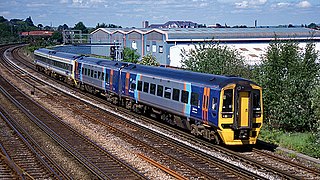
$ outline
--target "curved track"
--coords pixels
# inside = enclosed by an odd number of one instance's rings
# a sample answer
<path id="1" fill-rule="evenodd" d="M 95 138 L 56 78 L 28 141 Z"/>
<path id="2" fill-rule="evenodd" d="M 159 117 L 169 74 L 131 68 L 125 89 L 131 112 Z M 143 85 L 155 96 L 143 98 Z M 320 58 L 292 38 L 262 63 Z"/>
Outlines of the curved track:
<path id="1" fill-rule="evenodd" d="M 3 88 L 11 95 L 7 95 L 15 98 L 11 98 L 11 101 L 29 116 L 29 118 L 58 143 L 62 146 L 89 169 L 98 177 L 102 179 L 144 179 L 145 177 L 130 166 L 106 151 L 99 146 L 88 139 L 74 130 L 69 126 L 65 124 L 58 118 L 43 108 L 38 104 L 25 96 L 25 95 L 2 78 L 0 78 L 0 83 Z"/>
<path id="2" fill-rule="evenodd" d="M 218 168 L 209 164 L 213 164 L 221 160 L 191 148 L 188 150 L 184 149 L 184 144 L 175 142 L 171 144 L 172 140 L 166 140 L 167 136 L 161 136 L 158 139 L 153 136 L 159 136 L 159 134 L 150 132 L 140 127 L 139 128 L 134 125 L 127 125 L 131 122 L 123 119 L 115 118 L 114 115 L 109 117 L 106 122 L 102 122 L 101 119 L 105 119 L 105 115 L 100 114 L 100 110 L 95 112 L 92 107 L 87 113 L 82 110 L 86 109 L 80 106 L 74 110 L 88 119 L 100 123 L 110 131 L 125 139 L 129 142 L 138 146 L 145 155 L 140 154 L 140 156 L 146 156 L 147 159 L 152 158 L 163 163 L 186 177 L 202 177 L 210 179 L 216 177 L 228 177 L 232 179 L 249 178 L 247 177 L 262 179 L 262 177 L 257 176 L 253 173 L 249 173 L 244 171 L 241 177 L 230 170 L 221 171 L 221 176 L 218 175 L 219 170 L 213 172 L 212 169 L 223 169 L 219 163 Z M 219 146 L 215 146 L 199 139 L 195 140 L 192 135 L 181 132 L 175 129 L 136 114 L 132 114 L 123 108 L 116 107 L 109 103 L 108 106 L 112 106 L 117 109 L 133 118 L 141 119 L 146 124 L 154 124 L 161 129 L 166 129 L 171 134 L 178 134 L 179 138 L 208 150 L 212 152 L 212 147 L 215 151 L 225 155 L 231 157 L 232 161 L 238 161 L 266 174 L 272 173 L 276 177 L 286 179 L 290 179 L 301 178 L 301 175 L 297 174 L 293 174 L 285 170 L 278 169 L 269 164 L 264 161 L 259 161 L 257 157 L 252 157 L 250 158 L 245 155 L 241 155 L 238 153 L 223 148 Z M 191 169 L 191 167 L 198 167 L 192 169 L 201 169 L 196 175 Z M 319 174 L 313 174 L 311 173 L 309 177 L 317 178 Z M 235 171 L 243 171 L 237 167 L 232 166 L 231 169 L 238 169 Z M 301 172 L 308 171 L 301 166 Z M 118 127 L 111 126 L 111 124 L 117 124 Z M 157 148 L 149 148 L 150 144 Z M 104 104 L 105 102 L 99 99 L 100 103 Z M 90 95 L 91 98 L 96 100 L 98 99 Z M 229 164 L 222 161 L 221 164 Z M 177 148 L 174 144 L 178 144 Z M 201 158 L 206 156 L 209 158 Z M 94 113 L 96 117 L 92 116 Z M 124 121 L 127 123 L 120 123 Z M 286 163 L 289 164 L 290 160 Z M 249 175 L 243 175 L 247 173 Z"/>

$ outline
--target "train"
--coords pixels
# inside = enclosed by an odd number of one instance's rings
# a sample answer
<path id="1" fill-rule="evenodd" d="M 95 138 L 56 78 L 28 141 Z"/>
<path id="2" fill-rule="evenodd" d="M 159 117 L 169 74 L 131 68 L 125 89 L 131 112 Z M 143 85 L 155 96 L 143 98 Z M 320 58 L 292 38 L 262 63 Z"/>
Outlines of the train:
<path id="1" fill-rule="evenodd" d="M 232 76 L 225 76 L 194 72 L 185 70 L 162 67 L 149 66 L 86 56 L 61 52 L 45 48 L 41 48 L 34 51 L 34 62 L 38 71 L 59 79 L 82 90 L 95 94 L 100 94 L 105 96 L 106 100 L 135 112 L 152 117 L 176 127 L 182 128 L 194 135 L 210 141 L 215 144 L 236 145 L 250 145 L 255 144 L 263 123 L 262 87 L 252 81 L 243 78 Z"/>

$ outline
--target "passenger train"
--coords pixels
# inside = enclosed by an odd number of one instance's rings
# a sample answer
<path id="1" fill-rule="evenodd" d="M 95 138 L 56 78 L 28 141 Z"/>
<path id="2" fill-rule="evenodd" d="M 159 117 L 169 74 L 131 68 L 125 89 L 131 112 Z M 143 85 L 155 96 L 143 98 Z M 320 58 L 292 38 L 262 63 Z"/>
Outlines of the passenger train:
<path id="1" fill-rule="evenodd" d="M 38 70 L 62 80 L 83 90 L 93 93 L 99 93 L 105 96 L 108 101 L 122 106 L 136 112 L 151 116 L 187 130 L 193 134 L 204 138 L 217 144 L 236 145 L 244 145 L 255 144 L 262 125 L 263 116 L 262 97 L 262 88 L 252 81 L 241 78 L 199 73 L 162 67 L 147 66 L 97 58 L 76 55 L 43 48 L 34 51 L 35 57 L 35 63 Z"/>

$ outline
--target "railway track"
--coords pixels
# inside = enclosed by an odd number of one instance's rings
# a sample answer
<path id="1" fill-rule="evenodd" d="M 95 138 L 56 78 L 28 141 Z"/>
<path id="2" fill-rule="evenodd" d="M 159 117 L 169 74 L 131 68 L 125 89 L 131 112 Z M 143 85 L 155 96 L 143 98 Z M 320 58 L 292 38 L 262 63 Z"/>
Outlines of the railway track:
<path id="1" fill-rule="evenodd" d="M 132 131 L 126 132 L 120 129 L 127 129 L 124 119 L 120 119 L 111 114 L 108 114 L 108 122 L 101 122 L 100 119 L 104 117 L 106 113 L 101 116 L 100 110 L 93 110 L 96 108 L 89 108 L 78 105 L 83 102 L 76 102 L 79 101 L 75 99 L 61 98 L 58 99 L 60 100 L 59 104 L 66 104 L 67 107 L 69 102 L 73 102 L 70 108 L 75 110 L 75 114 L 81 114 L 87 118 L 85 119 L 90 119 L 95 122 L 99 123 L 108 129 L 106 131 L 111 132 L 121 138 L 143 150 L 141 152 L 152 156 L 153 160 L 158 158 L 158 161 L 162 161 L 164 165 L 170 166 L 173 170 L 189 178 L 196 177 L 202 177 L 206 179 L 230 178 L 233 179 L 251 179 L 252 177 L 261 178 L 263 177 L 258 176 L 236 166 L 228 164 L 227 165 L 222 161 L 216 158 L 207 158 L 193 149 L 187 146 L 183 145 L 164 137 L 159 137 L 156 133 L 149 137 L 149 141 L 154 141 L 150 144 L 138 140 L 142 138 L 146 138 L 146 134 L 152 134 L 152 132 L 144 128 L 146 130 L 140 132 L 139 136 L 133 138 L 131 133 L 133 133 Z M 121 128 L 115 128 L 109 124 L 122 124 Z M 146 155 L 138 154 L 138 156 L 149 159 Z M 140 128 L 136 126 L 134 130 L 136 133 Z M 157 148 L 154 148 L 155 144 L 159 144 Z M 216 171 L 211 171 L 213 167 Z M 171 153 L 169 151 L 175 152 L 175 154 Z M 73 106 L 73 104 L 77 104 L 77 106 Z M 180 175 L 172 175 L 178 177 Z M 65 100 L 62 103 L 61 100 Z M 162 150 L 159 150 L 160 146 Z M 190 157 L 187 159 L 184 157 Z"/>
<path id="2" fill-rule="evenodd" d="M 2 130 L 0 134 L 1 140 L 1 149 L 6 158 L 8 163 L 22 179 L 39 179 L 43 178 L 48 179 L 57 179 L 68 178 L 65 172 L 60 168 L 58 164 L 51 160 L 49 155 L 45 153 L 35 141 L 27 134 L 22 134 L 21 131 L 24 131 L 22 127 L 16 124 L 15 120 L 6 112 L 4 108 L 0 106 L 0 111 L 1 121 L 0 123 Z M 1 89 L 1 93 L 3 93 L 3 89 Z"/>
<path id="3" fill-rule="evenodd" d="M 79 161 L 83 164 L 97 177 L 103 179 L 145 179 L 145 177 L 130 166 L 124 162 L 114 156 L 84 136 L 83 136 L 67 125 L 62 122 L 56 117 L 44 109 L 38 104 L 28 98 L 24 97 L 23 93 L 13 87 L 7 82 L 4 79 L 0 78 L 0 85 L 5 87 L 12 97 L 21 97 L 16 100 L 22 110 L 23 109 L 30 116 L 34 123 L 38 126 L 50 136 L 70 153 Z"/>
<path id="4" fill-rule="evenodd" d="M 144 119 L 140 122 L 147 124 L 152 124 L 156 126 L 160 129 L 165 129 L 170 132 L 167 134 L 179 134 L 179 138 L 197 146 L 207 150 L 210 152 L 214 151 L 222 154 L 225 156 L 229 156 L 229 162 L 231 158 L 233 162 L 234 161 L 238 161 L 242 163 L 247 164 L 247 166 L 254 167 L 255 170 L 261 171 L 265 174 L 271 173 L 275 177 L 282 179 L 294 179 L 298 178 L 305 177 L 298 174 L 293 174 L 287 171 L 278 169 L 269 164 L 264 161 L 259 161 L 254 157 L 249 158 L 247 155 L 242 155 L 233 151 L 229 151 L 225 149 L 218 146 L 214 146 L 204 141 L 200 140 L 195 141 L 192 135 L 181 132 L 179 132 L 175 129 L 162 124 L 163 123 L 158 123 L 153 120 L 148 119 L 135 114 L 130 114 L 129 117 L 136 119 Z M 177 161 L 170 153 L 173 151 L 182 152 L 182 150 L 173 149 L 171 146 L 164 146 L 162 151 L 169 150 L 164 154 L 157 154 L 160 147 L 161 143 L 157 142 L 154 142 L 153 146 L 157 147 L 155 151 L 149 148 L 141 148 L 141 150 L 145 154 L 141 156 L 146 156 L 150 158 L 157 159 L 157 157 L 162 157 L 157 161 L 168 161 L 162 164 L 171 164 L 170 160 L 162 160 L 167 158 L 170 159 L 174 159 L 174 161 L 181 163 L 181 161 Z M 102 122 L 108 125 L 103 125 L 113 132 L 120 132 L 119 129 L 127 129 L 128 132 L 121 132 L 124 134 L 132 134 L 136 135 L 138 130 L 131 127 L 123 127 L 127 125 L 121 125 L 122 127 L 109 127 L 108 123 Z M 146 138 L 144 134 L 147 134 L 142 132 L 139 138 L 138 134 L 135 139 L 148 139 L 147 141 L 151 141 L 151 137 Z M 193 176 L 191 171 L 185 171 L 184 174 L 187 178 Z M 125 115 L 129 112 L 122 108 L 116 107 L 112 107 L 124 112 Z M 311 173 L 307 176 L 316 178 L 320 176 Z M 182 164 L 178 164 L 170 166 L 171 170 L 181 165 Z M 100 119 L 103 117 L 91 117 L 87 119 Z M 303 166 L 299 168 L 302 173 L 305 171 Z M 141 141 L 137 143 L 140 146 L 146 142 Z M 120 137 L 122 136 L 127 139 L 131 139 L 120 134 L 116 135 Z M 233 176 L 230 172 L 230 177 L 236 178 L 236 176 Z M 208 175 L 202 177 L 212 177 L 213 175 Z M 175 170 L 179 172 L 183 172 L 176 168 Z M 201 165 L 201 161 L 206 162 L 206 160 L 199 160 Z M 188 157 L 190 156 L 185 154 L 183 157 Z M 202 156 L 208 156 L 208 154 L 202 154 Z M 188 161 L 195 161 L 192 158 Z M 289 164 L 290 160 L 288 162 L 284 164 Z M 95 114 L 92 111 L 91 114 Z M 108 104 L 110 106 L 114 106 L 109 104 Z M 132 142 L 136 140 L 131 140 Z M 150 156 L 153 154 L 155 156 Z M 200 173 L 197 176 L 201 175 Z M 100 101 L 101 103 L 105 103 Z M 162 144 L 166 144 L 166 142 Z"/>
<path id="5" fill-rule="evenodd" d="M 0 179 L 20 179 L 18 178 L 22 179 L 22 174 L 17 168 L 14 164 L 14 162 L 10 159 L 8 154 L 5 151 L 1 143 L 0 145 L 1 152 L 0 155 Z M 1 121 L 2 121 L 1 117 L 0 120 Z"/>

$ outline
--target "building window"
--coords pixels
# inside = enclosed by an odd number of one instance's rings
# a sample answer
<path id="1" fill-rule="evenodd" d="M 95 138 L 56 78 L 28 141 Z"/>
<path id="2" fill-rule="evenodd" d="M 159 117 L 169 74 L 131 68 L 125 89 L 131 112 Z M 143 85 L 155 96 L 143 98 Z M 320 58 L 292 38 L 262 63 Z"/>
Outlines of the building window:
<path id="1" fill-rule="evenodd" d="M 146 45 L 146 51 L 149 52 L 150 52 L 150 45 Z"/>
<path id="2" fill-rule="evenodd" d="M 132 47 L 132 49 L 136 50 L 137 48 L 137 43 L 133 40 L 131 45 Z"/>
<path id="3" fill-rule="evenodd" d="M 152 45 L 152 52 L 156 53 L 157 52 L 156 49 L 156 45 Z"/>
<path id="4" fill-rule="evenodd" d="M 163 46 L 159 46 L 159 53 L 163 53 Z"/>

